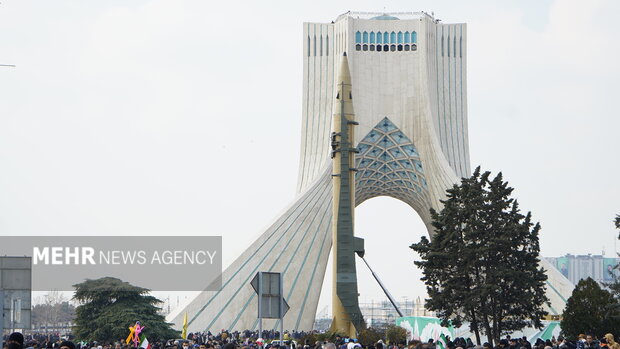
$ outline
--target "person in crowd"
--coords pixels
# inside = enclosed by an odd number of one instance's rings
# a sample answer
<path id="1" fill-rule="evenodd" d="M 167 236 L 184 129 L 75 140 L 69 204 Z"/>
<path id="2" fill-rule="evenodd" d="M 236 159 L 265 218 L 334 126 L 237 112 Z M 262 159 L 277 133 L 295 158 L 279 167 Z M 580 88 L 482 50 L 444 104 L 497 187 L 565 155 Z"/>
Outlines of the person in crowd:
<path id="1" fill-rule="evenodd" d="M 8 346 L 9 345 L 14 344 L 18 345 L 20 349 L 23 349 L 24 345 L 24 337 L 22 333 L 18 332 L 14 332 L 9 335 L 9 336 L 6 342 Z"/>
<path id="2" fill-rule="evenodd" d="M 456 347 L 455 342 L 451 340 L 449 336 L 446 337 L 447 342 L 446 347 L 447 345 L 447 348 L 451 349 L 455 349 Z"/>
<path id="3" fill-rule="evenodd" d="M 70 341 L 62 341 L 60 344 L 60 349 L 76 349 L 76 347 L 74 343 Z"/>
<path id="4" fill-rule="evenodd" d="M 600 349 L 600 347 L 597 341 L 595 341 L 591 333 L 586 335 L 586 340 L 584 344 L 584 349 Z"/>
<path id="5" fill-rule="evenodd" d="M 586 338 L 585 334 L 582 333 L 578 335 L 578 339 L 576 344 L 576 348 L 579 349 L 584 349 L 585 347 Z"/>
<path id="6" fill-rule="evenodd" d="M 604 337 L 606 341 L 609 348 L 610 349 L 620 349 L 620 343 L 617 343 L 614 338 L 613 334 L 609 333 L 606 333 Z"/>
<path id="7" fill-rule="evenodd" d="M 518 345 L 517 340 L 516 338 L 511 338 L 507 340 L 509 344 L 508 347 L 510 349 L 520 349 L 520 345 Z"/>

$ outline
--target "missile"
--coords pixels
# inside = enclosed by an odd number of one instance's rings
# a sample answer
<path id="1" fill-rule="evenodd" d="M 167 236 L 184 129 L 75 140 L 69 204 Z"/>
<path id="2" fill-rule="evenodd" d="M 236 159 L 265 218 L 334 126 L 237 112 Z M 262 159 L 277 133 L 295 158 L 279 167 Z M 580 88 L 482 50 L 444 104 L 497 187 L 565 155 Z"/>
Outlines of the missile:
<path id="1" fill-rule="evenodd" d="M 332 228 L 333 240 L 332 244 L 333 276 L 332 304 L 333 312 L 333 318 L 331 330 L 355 338 L 364 325 L 362 316 L 359 308 L 355 257 L 355 253 L 363 249 L 363 240 L 354 237 L 355 173 L 354 163 L 357 150 L 353 147 L 354 137 L 355 116 L 353 112 L 351 79 L 346 52 L 341 59 L 337 85 L 337 92 L 333 107 L 333 130 L 331 138 L 333 169 L 332 179 L 333 185 L 333 213 Z"/>

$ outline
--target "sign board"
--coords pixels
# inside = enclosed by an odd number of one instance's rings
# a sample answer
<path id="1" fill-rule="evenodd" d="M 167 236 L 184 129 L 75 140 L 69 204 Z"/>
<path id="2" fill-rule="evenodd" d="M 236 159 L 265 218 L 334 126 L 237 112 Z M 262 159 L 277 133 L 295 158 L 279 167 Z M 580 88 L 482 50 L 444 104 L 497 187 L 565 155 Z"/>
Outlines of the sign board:
<path id="1" fill-rule="evenodd" d="M 2 313 L 0 317 L 3 321 L 0 325 L 3 329 L 16 330 L 31 329 L 31 285 L 32 287 L 31 257 L 0 257 L 0 301 L 2 304 Z"/>
<path id="2" fill-rule="evenodd" d="M 0 236 L 0 255 L 25 256 L 32 256 L 32 279 L 31 290 L 36 291 L 74 291 L 73 285 L 84 282 L 87 278 L 93 280 L 104 277 L 114 277 L 137 286 L 156 291 L 216 291 L 221 289 L 222 263 L 222 236 L 92 236 Z M 192 278 L 192 282 L 170 282 L 171 279 L 183 280 Z"/>
<path id="3" fill-rule="evenodd" d="M 289 306 L 282 297 L 281 292 L 281 273 L 265 272 L 260 272 L 252 279 L 251 284 L 255 291 L 260 297 L 258 318 L 265 318 L 280 319 L 281 315 L 284 316 L 289 309 Z M 280 312 L 280 307 L 282 304 L 282 315 Z M 259 284 L 259 280 L 261 280 L 262 288 Z"/>

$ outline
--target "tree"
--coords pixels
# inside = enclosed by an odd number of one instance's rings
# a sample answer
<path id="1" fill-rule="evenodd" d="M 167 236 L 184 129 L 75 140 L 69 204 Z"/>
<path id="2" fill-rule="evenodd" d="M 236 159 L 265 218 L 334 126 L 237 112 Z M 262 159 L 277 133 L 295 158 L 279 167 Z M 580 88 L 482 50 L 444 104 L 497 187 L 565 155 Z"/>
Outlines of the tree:
<path id="1" fill-rule="evenodd" d="M 358 339 L 359 343 L 364 347 L 368 346 L 371 347 L 380 340 L 383 336 L 383 331 L 380 330 L 374 327 L 368 327 L 363 329 L 359 332 Z"/>
<path id="2" fill-rule="evenodd" d="M 181 333 L 172 329 L 163 316 L 158 314 L 159 309 L 156 305 L 163 302 L 148 294 L 150 290 L 135 286 L 112 277 L 106 277 L 95 280 L 87 280 L 82 283 L 74 285 L 76 291 L 73 299 L 81 303 L 76 309 L 76 317 L 74 331 L 75 336 L 81 340 L 107 342 L 111 342 L 126 338 L 129 332 L 128 328 L 133 325 L 139 320 L 145 328 L 144 333 L 151 341 L 165 339 L 178 338 Z"/>
<path id="3" fill-rule="evenodd" d="M 332 331 L 328 331 L 323 333 L 318 333 L 316 336 L 316 340 L 321 341 L 326 341 L 335 342 L 337 337 L 343 337 L 343 334 L 336 332 Z"/>
<path id="4" fill-rule="evenodd" d="M 75 317 L 75 306 L 69 303 L 65 298 L 63 294 L 57 291 L 50 291 L 42 298 L 37 301 L 38 304 L 32 306 L 32 323 L 34 328 L 41 328 L 45 326 L 46 331 L 50 330 L 57 331 L 63 326 L 73 322 Z"/>
<path id="5" fill-rule="evenodd" d="M 394 325 L 390 325 L 386 328 L 385 337 L 388 340 L 389 344 L 394 344 L 394 345 L 402 343 L 406 343 L 407 336 L 407 332 L 405 328 L 398 326 Z"/>
<path id="6" fill-rule="evenodd" d="M 479 166 L 470 178 L 463 178 L 460 185 L 455 185 L 447 191 L 447 200 L 442 200 L 443 208 L 439 213 L 431 209 L 434 231 L 431 242 L 425 237 L 410 247 L 420 255 L 422 260 L 414 263 L 422 269 L 429 298 L 426 302 L 427 309 L 435 311 L 445 327 L 449 324 L 459 328 L 464 321 L 469 321 L 471 329 L 480 345 L 480 333 L 486 334 L 490 343 L 497 343 L 502 335 L 530 326 L 542 328 L 541 318 L 546 314 L 542 307 L 548 300 L 545 295 L 546 274 L 540 266 L 538 234 L 541 226 L 532 222 L 531 212 L 522 215 L 517 201 L 509 197 L 513 190 L 500 174 L 490 181 L 490 172 L 481 173 Z"/>
<path id="7" fill-rule="evenodd" d="M 567 302 L 560 325 L 565 336 L 575 340 L 580 333 L 589 333 L 600 338 L 607 333 L 612 333 L 616 336 L 620 335 L 620 321 L 615 313 L 615 308 L 618 303 L 609 291 L 602 289 L 598 283 L 591 278 L 587 278 L 579 281 Z"/>

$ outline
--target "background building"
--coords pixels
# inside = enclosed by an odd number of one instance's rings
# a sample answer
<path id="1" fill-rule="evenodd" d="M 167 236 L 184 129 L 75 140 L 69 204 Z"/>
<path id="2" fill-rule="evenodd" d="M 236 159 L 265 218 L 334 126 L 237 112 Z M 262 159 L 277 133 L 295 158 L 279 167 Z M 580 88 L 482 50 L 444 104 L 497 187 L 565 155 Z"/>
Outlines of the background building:
<path id="1" fill-rule="evenodd" d="M 620 276 L 620 271 L 613 269 L 620 262 L 620 258 L 609 258 L 602 255 L 576 255 L 568 254 L 561 257 L 546 257 L 547 260 L 563 275 L 572 283 L 576 285 L 581 279 L 585 279 L 589 277 L 600 283 L 610 282 L 614 280 L 614 275 Z"/>

